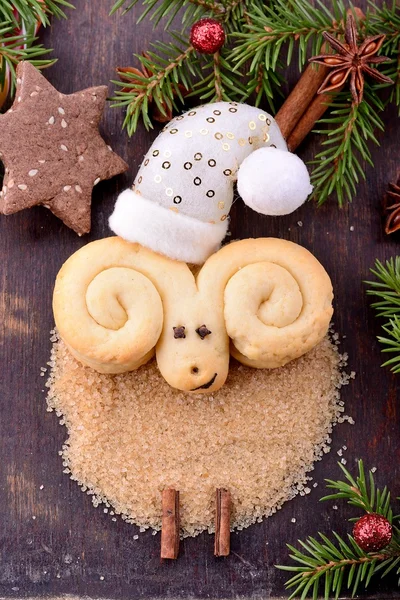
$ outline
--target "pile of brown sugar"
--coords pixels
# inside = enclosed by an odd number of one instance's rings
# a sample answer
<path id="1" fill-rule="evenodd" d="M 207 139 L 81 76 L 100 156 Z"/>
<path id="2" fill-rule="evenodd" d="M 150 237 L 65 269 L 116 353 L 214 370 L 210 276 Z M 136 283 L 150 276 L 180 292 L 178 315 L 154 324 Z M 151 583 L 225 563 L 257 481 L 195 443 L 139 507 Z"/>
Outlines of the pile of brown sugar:
<path id="1" fill-rule="evenodd" d="M 49 410 L 55 410 L 68 431 L 68 438 L 62 450 L 65 471 L 82 486 L 82 490 L 92 495 L 95 506 L 102 502 L 116 514 L 144 529 L 151 527 L 157 530 L 161 524 L 161 490 L 170 486 L 180 491 L 182 535 L 193 536 L 204 530 L 213 531 L 215 488 L 222 487 L 230 488 L 233 504 L 232 527 L 241 529 L 273 513 L 297 493 L 308 494 L 308 473 L 328 449 L 332 427 L 344 410 L 339 393 L 340 387 L 348 382 L 349 376 L 343 373 L 343 360 L 334 344 L 326 338 L 308 354 L 282 368 L 274 370 L 251 369 L 232 361 L 229 377 L 224 387 L 216 393 L 207 395 L 188 395 L 171 388 L 163 379 L 153 361 L 134 372 L 115 376 L 100 374 L 80 364 L 72 357 L 62 341 L 54 334 L 48 399 Z"/>

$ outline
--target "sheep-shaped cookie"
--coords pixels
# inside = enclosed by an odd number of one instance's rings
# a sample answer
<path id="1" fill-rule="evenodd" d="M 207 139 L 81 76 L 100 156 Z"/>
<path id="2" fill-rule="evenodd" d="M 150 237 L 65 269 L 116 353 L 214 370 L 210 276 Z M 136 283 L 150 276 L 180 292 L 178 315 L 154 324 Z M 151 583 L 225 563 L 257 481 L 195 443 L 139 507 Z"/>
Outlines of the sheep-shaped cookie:
<path id="1" fill-rule="evenodd" d="M 271 238 L 247 239 L 229 244 L 210 257 L 196 276 L 187 264 L 170 259 L 140 245 L 114 237 L 93 242 L 80 249 L 66 261 L 56 280 L 53 303 L 56 325 L 61 336 L 74 356 L 84 364 L 104 373 L 122 373 L 136 369 L 149 360 L 155 352 L 158 366 L 163 376 L 171 386 L 187 392 L 201 393 L 217 391 L 224 383 L 228 374 L 230 354 L 243 364 L 258 368 L 277 368 L 302 355 L 319 343 L 326 334 L 332 314 L 332 286 L 326 271 L 313 255 L 301 246 L 288 241 Z"/>

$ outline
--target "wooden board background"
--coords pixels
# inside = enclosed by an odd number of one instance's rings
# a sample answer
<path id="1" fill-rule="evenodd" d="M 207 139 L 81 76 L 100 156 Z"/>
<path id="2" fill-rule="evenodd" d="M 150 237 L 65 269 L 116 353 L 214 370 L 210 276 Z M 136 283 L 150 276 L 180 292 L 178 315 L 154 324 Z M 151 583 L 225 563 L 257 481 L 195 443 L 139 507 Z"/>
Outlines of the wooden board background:
<path id="1" fill-rule="evenodd" d="M 380 137 L 382 147 L 372 149 L 376 168 L 368 170 L 367 181 L 359 187 L 358 197 L 351 206 L 339 211 L 334 201 L 319 209 L 310 203 L 289 217 L 274 219 L 257 215 L 238 201 L 233 207 L 231 229 L 234 238 L 275 235 L 305 245 L 322 261 L 332 278 L 335 290 L 335 329 L 346 336 L 343 347 L 350 355 L 349 368 L 357 371 L 357 379 L 343 391 L 347 413 L 354 417 L 356 425 L 342 424 L 334 433 L 331 453 L 316 465 L 315 478 L 319 486 L 310 496 L 289 501 L 277 515 L 232 537 L 232 555 L 224 561 L 213 558 L 213 538 L 207 534 L 183 541 L 179 561 L 161 565 L 159 559 L 159 538 L 147 532 L 135 540 L 136 528 L 121 521 L 114 522 L 100 509 L 94 509 L 89 498 L 64 474 L 58 452 L 65 437 L 65 429 L 59 426 L 55 415 L 46 413 L 43 377 L 38 374 L 49 358 L 49 331 L 53 326 L 51 299 L 54 279 L 65 258 L 89 241 L 108 235 L 107 220 L 118 192 L 131 182 L 143 156 L 157 132 L 146 133 L 142 128 L 131 141 L 121 130 L 123 111 L 107 107 L 103 124 L 105 138 L 131 165 L 127 175 L 95 187 L 93 203 L 93 231 L 81 240 L 43 207 L 0 218 L 0 360 L 0 596 L 13 596 L 74 594 L 118 598 L 238 598 L 263 598 L 284 595 L 284 576 L 272 566 L 287 561 L 286 543 L 316 532 L 334 529 L 342 533 L 349 529 L 345 518 L 354 513 L 341 503 L 336 511 L 330 505 L 317 503 L 323 491 L 323 477 L 339 477 L 337 449 L 346 443 L 348 464 L 352 469 L 358 456 L 370 467 L 376 466 L 378 483 L 391 485 L 394 494 L 400 495 L 399 470 L 400 449 L 397 395 L 399 379 L 379 367 L 382 358 L 376 338 L 380 328 L 368 304 L 362 281 L 376 258 L 385 259 L 397 253 L 400 236 L 384 237 L 379 204 L 388 181 L 395 178 L 399 160 L 399 129 L 395 110 L 385 112 L 386 134 Z M 69 11 L 70 20 L 55 22 L 53 28 L 41 34 L 44 42 L 54 49 L 59 62 L 47 72 L 50 81 L 65 94 L 115 78 L 114 66 L 132 64 L 132 54 L 147 48 L 151 39 L 160 39 L 160 30 L 154 32 L 148 21 L 137 27 L 135 13 L 108 17 L 111 0 L 76 0 L 77 11 Z M 395 578 L 371 587 L 371 598 L 399 598 Z M 310 158 L 317 145 L 312 135 L 300 149 L 302 158 Z M 289 78 L 288 90 L 298 76 L 294 69 Z"/>

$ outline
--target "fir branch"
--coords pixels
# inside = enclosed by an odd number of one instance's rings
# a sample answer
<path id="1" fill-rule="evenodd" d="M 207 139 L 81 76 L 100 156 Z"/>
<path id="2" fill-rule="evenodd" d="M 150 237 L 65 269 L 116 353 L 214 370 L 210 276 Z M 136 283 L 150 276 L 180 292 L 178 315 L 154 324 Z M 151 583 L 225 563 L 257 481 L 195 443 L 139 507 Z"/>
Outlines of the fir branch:
<path id="1" fill-rule="evenodd" d="M 202 75 L 200 80 L 194 87 L 192 94 L 207 102 L 243 100 L 246 95 L 246 88 L 242 82 L 242 75 L 239 73 L 233 73 L 228 60 L 229 51 L 223 49 L 208 58 L 203 58 Z"/>
<path id="2" fill-rule="evenodd" d="M 347 542 L 333 531 L 335 545 L 323 533 L 318 533 L 320 540 L 308 536 L 306 542 L 299 542 L 305 553 L 288 544 L 288 548 L 291 552 L 290 557 L 302 566 L 277 566 L 278 569 L 297 573 L 285 583 L 287 589 L 295 588 L 289 599 L 300 596 L 304 599 L 310 590 L 315 598 L 317 597 L 321 584 L 324 586 L 324 598 L 328 600 L 333 597 L 338 599 L 343 587 L 351 590 L 352 596 L 356 594 L 360 583 L 364 582 L 366 588 L 375 572 L 377 562 L 389 561 L 392 565 L 400 555 L 391 550 L 367 554 L 360 548 L 349 534 Z"/>
<path id="3" fill-rule="evenodd" d="M 388 337 L 382 336 L 378 336 L 378 340 L 384 347 L 382 350 L 383 353 L 393 353 L 396 355 L 385 362 L 381 365 L 384 367 L 390 366 L 390 370 L 395 374 L 400 373 L 400 318 L 396 316 L 386 324 L 382 326 L 383 331 L 387 334 Z"/>
<path id="4" fill-rule="evenodd" d="M 142 65 L 152 76 L 146 77 L 140 77 L 136 74 L 126 73 L 126 77 L 132 79 L 132 83 L 113 81 L 117 86 L 125 89 L 117 90 L 112 100 L 115 107 L 121 106 L 128 107 L 123 125 L 127 128 L 128 135 L 132 135 L 136 130 L 141 115 L 146 129 L 153 128 L 152 123 L 148 114 L 148 107 L 150 102 L 154 101 L 162 115 L 166 114 L 165 105 L 171 110 L 177 109 L 176 98 L 183 103 L 183 98 L 178 84 L 182 84 L 187 91 L 193 87 L 192 77 L 200 77 L 200 71 L 194 48 L 190 45 L 185 46 L 185 41 L 178 34 L 174 34 L 175 43 L 165 44 L 160 42 L 152 45 L 157 52 L 149 52 L 144 56 L 136 56 Z"/>
<path id="5" fill-rule="evenodd" d="M 121 9 L 124 15 L 138 4 L 141 3 L 144 9 L 138 20 L 139 23 L 148 16 L 157 24 L 163 19 L 168 19 L 166 27 L 170 25 L 179 11 L 184 8 L 182 19 L 183 25 L 193 21 L 201 16 L 211 15 L 220 18 L 226 16 L 227 10 L 223 3 L 216 0 L 133 0 L 117 0 L 113 6 L 110 13 L 111 15 Z M 228 11 L 230 5 L 233 4 L 233 0 L 228 3 Z"/>
<path id="6" fill-rule="evenodd" d="M 366 589 L 373 576 L 380 572 L 382 578 L 395 569 L 398 575 L 400 571 L 400 530 L 394 526 L 392 542 L 380 552 L 367 553 L 360 548 L 352 536 L 348 535 L 346 541 L 334 531 L 332 540 L 322 533 L 318 533 L 319 539 L 308 537 L 305 542 L 299 540 L 301 550 L 289 545 L 290 557 L 297 564 L 286 566 L 280 565 L 276 568 L 295 574 L 286 582 L 286 589 L 294 589 L 290 597 L 300 596 L 303 600 L 310 592 L 316 599 L 322 588 L 324 598 L 328 600 L 333 597 L 337 599 L 344 587 L 350 590 L 353 598 L 362 583 Z M 392 521 L 392 510 L 390 506 L 390 495 L 386 488 L 382 492 L 377 488 L 372 471 L 366 476 L 362 461 L 358 461 L 358 476 L 355 478 L 339 463 L 345 477 L 345 481 L 337 481 L 327 480 L 328 487 L 338 491 L 320 500 L 346 499 L 348 503 L 362 510 L 378 512 Z"/>
<path id="7" fill-rule="evenodd" d="M 322 149 L 310 163 L 314 168 L 311 177 L 314 187 L 312 198 L 317 200 L 318 205 L 322 205 L 335 190 L 339 206 L 343 206 L 346 200 L 351 201 L 356 193 L 356 185 L 360 178 L 365 179 L 365 174 L 363 162 L 373 166 L 369 145 L 371 142 L 380 145 L 373 130 L 384 130 L 384 125 L 378 114 L 385 107 L 376 95 L 366 88 L 363 101 L 358 105 L 349 100 L 347 92 L 339 93 L 331 103 L 329 115 L 319 120 L 316 125 L 324 125 L 324 129 L 316 129 L 315 132 L 327 137 L 322 143 Z"/>
<path id="8" fill-rule="evenodd" d="M 255 105 L 260 106 L 265 100 L 273 114 L 276 112 L 276 107 L 274 99 L 277 97 L 283 98 L 283 94 L 281 87 L 283 79 L 279 72 L 271 69 L 267 69 L 261 61 L 254 75 L 250 72 L 246 88 L 245 100 L 251 97 L 255 94 Z"/>
<path id="9" fill-rule="evenodd" d="M 396 55 L 397 57 L 400 41 L 400 14 L 396 4 L 396 0 L 392 0 L 391 7 L 385 1 L 381 7 L 376 5 L 370 0 L 369 5 L 370 9 L 367 13 L 367 18 L 365 24 L 365 29 L 368 36 L 384 34 L 387 35 L 382 48 L 382 54 L 390 56 Z"/>
<path id="10" fill-rule="evenodd" d="M 43 0 L 43 3 L 36 0 L 7 0 L 0 4 L 0 22 L 12 22 L 16 28 L 19 23 L 15 14 L 14 9 L 18 12 L 24 26 L 30 26 L 38 22 L 45 26 L 50 25 L 50 16 L 66 18 L 63 8 L 75 8 L 72 4 L 66 0 Z"/>
<path id="11" fill-rule="evenodd" d="M 328 479 L 325 480 L 329 489 L 337 490 L 336 493 L 330 494 L 320 499 L 320 501 L 343 499 L 347 500 L 347 503 L 360 509 L 368 513 L 374 513 L 383 515 L 391 524 L 392 520 L 392 511 L 390 507 L 390 494 L 385 486 L 384 490 L 376 489 L 373 472 L 371 470 L 366 478 L 363 462 L 363 460 L 358 460 L 358 474 L 356 478 L 353 478 L 347 469 L 340 463 L 338 463 L 347 481 L 335 481 Z"/>
<path id="12" fill-rule="evenodd" d="M 390 366 L 393 373 L 400 373 L 400 255 L 386 261 L 384 265 L 376 259 L 375 268 L 370 269 L 377 279 L 377 281 L 365 281 L 369 288 L 366 293 L 379 299 L 370 306 L 376 309 L 378 317 L 384 317 L 389 320 L 381 327 L 386 335 L 382 336 L 378 336 L 378 340 L 383 346 L 382 352 L 387 353 L 394 353 L 394 356 L 382 364 L 382 366 Z"/>
<path id="13" fill-rule="evenodd" d="M 390 78 L 394 81 L 394 85 L 390 86 L 390 93 L 388 96 L 385 104 L 394 103 L 398 108 L 398 114 L 400 117 L 400 46 L 397 55 L 388 66 L 384 69 L 382 69 L 382 73 Z M 376 87 L 386 88 L 390 84 L 382 84 Z"/>
<path id="14" fill-rule="evenodd" d="M 224 99 L 224 89 L 222 83 L 222 75 L 221 71 L 222 61 L 221 52 L 216 52 L 213 57 L 213 65 L 214 83 L 215 93 L 213 97 L 216 101 L 220 101 Z"/>
<path id="15" fill-rule="evenodd" d="M 398 113 L 400 116 L 400 14 L 395 0 L 389 5 L 385 1 L 381 7 L 375 5 L 370 0 L 369 2 L 371 9 L 367 14 L 367 20 L 365 26 L 368 35 L 374 35 L 385 34 L 386 38 L 383 44 L 381 53 L 392 59 L 392 62 L 382 69 L 382 73 L 392 78 L 395 84 L 391 89 L 387 99 L 387 103 L 395 103 L 398 108 Z M 384 84 L 376 87 L 377 89 L 389 86 Z"/>
<path id="16" fill-rule="evenodd" d="M 66 18 L 64 8 L 75 8 L 68 0 L 44 0 L 40 2 L 36 0 L 7 0 L 0 3 L 0 92 L 4 91 L 12 96 L 15 90 L 16 80 L 15 70 L 18 63 L 23 60 L 29 61 L 38 68 L 43 68 L 51 65 L 56 61 L 43 58 L 52 51 L 37 43 L 36 30 L 38 24 L 45 26 L 50 25 L 50 17 Z"/>
<path id="17" fill-rule="evenodd" d="M 184 28 L 190 26 L 199 19 L 205 17 L 212 17 L 220 20 L 223 22 L 227 32 L 237 32 L 242 30 L 242 24 L 244 20 L 248 21 L 247 11 L 252 7 L 256 5 L 262 8 L 263 4 L 263 0 L 117 0 L 111 10 L 110 15 L 122 9 L 124 15 L 130 10 L 140 3 L 144 9 L 137 21 L 139 23 L 148 16 L 156 25 L 165 18 L 166 22 L 165 28 L 168 29 L 171 25 L 178 13 L 181 19 Z"/>
<path id="18" fill-rule="evenodd" d="M 366 281 L 365 283 L 371 287 L 368 289 L 366 294 L 380 298 L 378 302 L 374 302 L 371 306 L 377 310 L 377 317 L 387 317 L 391 318 L 396 314 L 400 315 L 400 255 L 387 260 L 384 265 L 378 260 L 376 260 L 375 267 L 370 269 L 371 272 L 379 281 Z"/>
<path id="19" fill-rule="evenodd" d="M 15 35 L 15 26 L 13 22 L 9 22 L 0 25 L 0 92 L 6 84 L 6 80 L 9 72 L 11 75 L 10 95 L 14 94 L 16 82 L 16 67 L 20 61 L 25 60 L 29 61 L 38 68 L 43 68 L 51 65 L 56 61 L 42 58 L 48 53 L 52 51 L 40 44 L 36 44 L 37 39 L 33 33 Z"/>
<path id="20" fill-rule="evenodd" d="M 286 62 L 289 66 L 292 59 L 295 42 L 299 47 L 299 70 L 305 64 L 308 54 L 308 43 L 311 42 L 311 55 L 319 54 L 323 43 L 322 32 L 343 33 L 343 24 L 346 13 L 346 8 L 342 0 L 332 0 L 332 12 L 319 2 L 319 9 L 310 4 L 307 0 L 291 0 L 288 4 L 287 0 L 277 0 L 272 5 L 254 6 L 249 12 L 250 23 L 243 25 L 244 31 L 236 34 L 239 43 L 233 52 L 233 57 L 238 68 L 247 61 L 251 61 L 250 71 L 254 68 L 255 63 L 264 62 L 266 69 L 274 69 L 284 50 L 286 51 Z"/>

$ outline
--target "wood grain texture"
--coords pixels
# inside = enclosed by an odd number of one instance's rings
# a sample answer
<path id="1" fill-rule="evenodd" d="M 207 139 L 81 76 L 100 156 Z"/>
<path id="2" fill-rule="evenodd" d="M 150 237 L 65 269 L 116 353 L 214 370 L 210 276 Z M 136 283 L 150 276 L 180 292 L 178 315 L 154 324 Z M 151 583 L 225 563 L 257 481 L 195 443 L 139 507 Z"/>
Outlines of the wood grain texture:
<path id="1" fill-rule="evenodd" d="M 257 215 L 237 200 L 232 209 L 231 238 L 254 236 L 278 236 L 304 245 L 320 259 L 332 277 L 335 291 L 335 329 L 346 337 L 341 348 L 350 354 L 350 368 L 357 372 L 356 380 L 343 391 L 347 413 L 354 417 L 356 425 L 342 424 L 333 434 L 332 450 L 315 469 L 314 475 L 319 487 L 308 497 L 298 497 L 284 506 L 274 517 L 231 536 L 231 555 L 223 561 L 213 558 L 213 536 L 206 534 L 182 541 L 179 560 L 160 564 L 159 551 L 160 538 L 148 532 L 134 539 L 137 529 L 92 507 L 91 500 L 64 474 L 58 452 L 65 438 L 65 429 L 59 426 L 55 415 L 46 413 L 44 383 L 39 370 L 49 360 L 49 331 L 52 327 L 51 296 L 55 276 L 66 257 L 88 242 L 111 234 L 106 224 L 117 194 L 131 182 L 146 150 L 158 133 L 140 130 L 131 141 L 120 129 L 123 118 L 122 110 L 107 108 L 103 124 L 105 138 L 130 165 L 128 174 L 95 187 L 93 203 L 93 230 L 89 237 L 79 238 L 42 207 L 0 218 L 0 359 L 1 416 L 0 420 L 0 597 L 73 595 L 116 598 L 264 598 L 283 595 L 285 575 L 274 568 L 274 564 L 287 562 L 286 542 L 292 543 L 308 534 L 335 529 L 343 535 L 348 528 L 345 518 L 355 512 L 339 502 L 337 511 L 329 504 L 319 504 L 324 476 L 339 477 L 337 450 L 346 443 L 349 468 L 361 456 L 369 467 L 377 466 L 377 482 L 390 484 L 395 494 L 400 496 L 400 458 L 398 388 L 400 379 L 379 367 L 382 359 L 376 337 L 380 329 L 366 298 L 362 282 L 376 257 L 382 260 L 398 252 L 400 236 L 384 237 L 379 205 L 388 181 L 394 179 L 398 167 L 399 127 L 394 109 L 384 113 L 387 129 L 380 148 L 373 148 L 376 169 L 368 169 L 367 181 L 359 186 L 358 198 L 348 207 L 340 211 L 333 200 L 320 210 L 310 203 L 289 217 L 275 219 Z M 110 0 L 76 0 L 77 11 L 69 11 L 70 20 L 58 22 L 42 34 L 44 43 L 53 48 L 60 61 L 46 73 L 52 84 L 65 94 L 115 78 L 114 66 L 130 64 L 133 51 L 139 53 L 161 35 L 148 21 L 137 27 L 135 12 L 109 17 Z M 394 578 L 371 585 L 369 598 L 399 598 Z M 315 138 L 310 135 L 298 152 L 306 160 L 316 151 Z M 290 90 L 298 76 L 294 69 L 288 80 Z"/>

